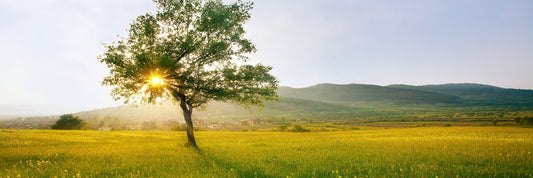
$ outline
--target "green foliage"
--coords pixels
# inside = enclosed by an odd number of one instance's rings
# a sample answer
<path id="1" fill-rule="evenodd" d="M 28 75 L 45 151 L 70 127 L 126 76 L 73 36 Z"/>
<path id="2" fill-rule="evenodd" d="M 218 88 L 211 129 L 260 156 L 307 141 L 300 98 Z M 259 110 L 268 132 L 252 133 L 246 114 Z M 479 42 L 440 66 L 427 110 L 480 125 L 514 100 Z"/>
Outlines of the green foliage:
<path id="1" fill-rule="evenodd" d="M 520 123 L 523 125 L 533 125 L 533 117 L 523 117 L 520 119 Z"/>
<path id="2" fill-rule="evenodd" d="M 82 120 L 77 117 L 78 116 L 74 116 L 71 114 L 65 114 L 60 116 L 59 120 L 57 120 L 54 124 L 50 126 L 52 128 L 50 129 L 63 130 L 73 130 L 80 129 L 87 124 Z"/>
<path id="3" fill-rule="evenodd" d="M 410 128 L 423 127 L 427 126 L 423 123 L 422 124 L 410 125 L 407 127 Z"/>
<path id="4" fill-rule="evenodd" d="M 517 124 L 522 125 L 533 125 L 533 117 L 529 117 L 527 116 L 525 117 L 518 117 L 514 118 L 514 120 Z"/>
<path id="5" fill-rule="evenodd" d="M 518 117 L 514 118 L 514 120 L 518 125 L 521 121 L 521 117 Z"/>
<path id="6" fill-rule="evenodd" d="M 494 119 L 492 122 L 493 125 L 496 126 L 497 126 L 497 125 L 499 121 L 498 119 Z"/>
<path id="7" fill-rule="evenodd" d="M 292 132 L 310 132 L 311 130 L 304 127 L 300 125 L 296 124 L 293 126 L 294 127 L 289 130 Z"/>
<path id="8" fill-rule="evenodd" d="M 261 64 L 253 65 L 244 64 L 239 67 L 233 59 L 248 60 L 245 55 L 257 51 L 249 39 L 244 38 L 245 31 L 242 25 L 249 20 L 252 3 L 239 1 L 232 4 L 226 5 L 219 1 L 208 1 L 204 2 L 199 0 L 183 1 L 155 0 L 158 11 L 139 16 L 131 25 L 128 36 L 119 41 L 107 46 L 106 51 L 99 59 L 109 67 L 110 75 L 104 78 L 103 85 L 114 86 L 111 94 L 117 99 L 124 99 L 126 103 L 134 102 L 145 103 L 157 102 L 157 98 L 170 99 L 184 103 L 188 110 L 205 105 L 209 100 L 224 101 L 230 101 L 244 106 L 255 105 L 262 106 L 264 100 L 276 100 L 277 80 L 268 73 L 272 68 Z M 154 84 L 150 82 L 155 75 L 162 80 L 162 84 Z"/>
<path id="9" fill-rule="evenodd" d="M 157 12 L 139 16 L 135 21 L 131 23 L 128 36 L 113 44 L 106 46 L 106 52 L 99 58 L 100 62 L 105 63 L 110 70 L 109 76 L 105 77 L 102 84 L 114 87 L 111 94 L 116 100 L 123 99 L 125 103 L 153 103 L 162 99 L 180 103 L 187 126 L 187 133 L 190 145 L 196 147 L 193 131 L 192 114 L 194 108 L 204 109 L 206 105 L 211 100 L 236 103 L 245 107 L 258 106 L 262 109 L 264 101 L 277 100 L 278 81 L 275 77 L 269 74 L 273 67 L 260 64 L 252 65 L 244 63 L 240 65 L 234 60 L 248 61 L 247 55 L 256 51 L 255 45 L 248 39 L 244 37 L 245 31 L 243 26 L 251 17 L 252 2 L 239 1 L 226 5 L 220 0 L 199 0 L 153 0 L 157 5 Z"/>
<path id="10" fill-rule="evenodd" d="M 284 124 L 282 124 L 278 126 L 278 128 L 280 131 L 284 131 L 287 130 L 288 126 Z"/>
<path id="11" fill-rule="evenodd" d="M 451 124 L 447 123 L 440 126 L 444 127 L 451 127 Z"/>

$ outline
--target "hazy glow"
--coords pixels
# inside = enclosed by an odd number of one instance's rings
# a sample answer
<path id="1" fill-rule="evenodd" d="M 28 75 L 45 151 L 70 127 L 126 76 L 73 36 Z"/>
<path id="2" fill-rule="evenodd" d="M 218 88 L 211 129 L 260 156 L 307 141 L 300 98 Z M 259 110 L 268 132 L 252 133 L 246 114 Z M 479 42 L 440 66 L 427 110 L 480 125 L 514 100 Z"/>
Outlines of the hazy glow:
<path id="1" fill-rule="evenodd" d="M 257 53 L 250 55 L 251 61 L 273 66 L 272 74 L 279 78 L 280 85 L 303 87 L 323 83 L 403 84 L 482 83 L 508 88 L 522 88 L 533 89 L 533 51 L 533 0 L 500 1 L 464 0 L 428 1 L 407 0 L 403 1 L 388 0 L 380 1 L 268 0 L 259 1 L 251 0 L 255 2 L 250 21 L 245 26 L 248 36 L 257 47 Z M 10 113 L 2 112 L 1 105 L 36 105 L 51 114 L 61 114 L 122 104 L 109 96 L 112 87 L 102 87 L 101 82 L 110 70 L 96 58 L 106 50 L 100 43 L 110 44 L 127 35 L 129 24 L 140 15 L 144 14 L 156 8 L 151 0 L 82 0 L 72 1 L 50 0 L 37 1 L 23 0 L 0 0 L 0 75 L 18 77 L 0 77 L 0 114 L 19 114 L 19 110 L 8 108 Z M 146 77 L 146 87 L 151 87 L 152 80 L 150 74 Z M 164 73 L 159 72 L 159 82 L 166 82 Z M 23 107 L 20 111 L 35 113 Z M 233 2 L 236 0 L 222 0 L 226 2 Z"/>
<path id="2" fill-rule="evenodd" d="M 159 86 L 164 84 L 163 80 L 158 76 L 152 76 L 151 78 L 151 82 L 152 86 Z"/>

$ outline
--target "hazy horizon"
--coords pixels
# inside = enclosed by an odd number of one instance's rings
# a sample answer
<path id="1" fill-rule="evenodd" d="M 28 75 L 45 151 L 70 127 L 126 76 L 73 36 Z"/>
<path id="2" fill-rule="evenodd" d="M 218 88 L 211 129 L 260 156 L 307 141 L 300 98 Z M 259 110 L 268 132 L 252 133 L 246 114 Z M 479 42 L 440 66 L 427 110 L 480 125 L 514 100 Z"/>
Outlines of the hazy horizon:
<path id="1" fill-rule="evenodd" d="M 474 83 L 491 85 L 504 88 L 533 89 L 533 71 L 529 69 L 533 64 L 533 10 L 533 2 L 525 0 L 508 2 L 475 0 L 466 2 L 457 0 L 445 1 L 347 1 L 343 0 L 325 1 L 320 0 L 308 1 L 301 0 L 289 1 L 272 0 L 268 1 L 254 1 L 251 21 L 246 25 L 247 35 L 258 48 L 258 52 L 250 56 L 253 62 L 259 62 L 274 67 L 272 72 L 280 81 L 280 85 L 298 88 L 324 83 L 347 84 L 351 83 L 381 85 L 399 84 L 416 85 L 459 83 Z M 0 112 L 0 116 L 12 113 L 69 113 L 121 105 L 123 101 L 114 101 L 110 95 L 110 88 L 99 85 L 108 70 L 105 65 L 98 62 L 97 57 L 104 52 L 102 42 L 108 44 L 118 40 L 117 35 L 125 36 L 130 22 L 138 16 L 154 9 L 154 4 L 149 0 L 135 0 L 99 1 L 83 0 L 74 2 L 57 0 L 31 1 L 0 1 L 0 58 L 2 62 L 0 69 L 0 106 L 23 106 L 22 112 L 15 108 Z"/>
<path id="2" fill-rule="evenodd" d="M 0 104 L 0 120 L 3 118 L 24 117 L 43 116 L 55 116 L 67 113 L 75 113 L 94 110 L 123 106 L 129 104 L 117 103 L 119 104 L 105 106 L 94 108 L 89 108 L 80 110 L 76 110 L 71 108 L 68 112 L 65 108 L 69 107 L 65 105 L 31 105 L 18 105 Z M 280 87 L 301 88 L 305 88 L 314 86 L 322 84 L 347 85 L 353 84 L 382 86 L 383 87 L 391 85 L 406 85 L 404 84 L 395 84 L 381 85 L 373 84 L 351 83 L 319 83 L 308 86 L 298 87 L 285 85 L 281 85 Z M 426 84 L 429 85 L 433 85 L 456 84 L 480 84 L 478 83 L 444 83 L 442 84 Z M 489 85 L 491 86 L 503 88 L 499 86 Z M 412 85 L 415 86 L 424 86 L 422 85 Z M 514 88 L 504 88 L 507 89 L 516 89 Z M 480 85 L 486 85 L 485 83 Z M 525 90 L 531 90 L 530 88 Z"/>

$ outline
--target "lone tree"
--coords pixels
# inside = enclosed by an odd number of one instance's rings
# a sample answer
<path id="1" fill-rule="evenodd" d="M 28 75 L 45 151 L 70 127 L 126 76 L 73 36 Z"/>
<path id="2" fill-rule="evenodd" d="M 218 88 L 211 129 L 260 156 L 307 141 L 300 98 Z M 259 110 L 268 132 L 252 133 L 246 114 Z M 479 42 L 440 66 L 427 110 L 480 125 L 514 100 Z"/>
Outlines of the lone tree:
<path id="1" fill-rule="evenodd" d="M 77 117 L 78 116 L 74 116 L 71 114 L 63 114 L 65 115 L 61 115 L 59 120 L 57 120 L 52 126 L 51 124 L 51 129 L 66 130 L 71 130 L 80 129 L 87 124 L 82 120 Z"/>
<path id="2" fill-rule="evenodd" d="M 130 24 L 128 36 L 106 47 L 106 52 L 99 58 L 100 62 L 105 63 L 110 70 L 109 76 L 105 77 L 102 84 L 114 87 L 111 93 L 115 100 L 124 99 L 124 103 L 152 103 L 168 99 L 178 103 L 182 110 L 187 129 L 188 145 L 197 147 L 193 132 L 194 128 L 191 116 L 194 108 L 203 108 L 211 100 L 237 103 L 248 109 L 253 105 L 263 107 L 263 102 L 269 100 L 277 100 L 277 94 L 278 82 L 275 77 L 269 74 L 272 67 L 259 64 L 253 65 L 245 63 L 250 59 L 245 55 L 256 51 L 255 45 L 248 39 L 244 37 L 245 31 L 242 25 L 249 20 L 253 3 L 240 1 L 227 5 L 219 0 L 153 0 L 157 5 L 156 13 L 149 13 L 140 16 Z"/>

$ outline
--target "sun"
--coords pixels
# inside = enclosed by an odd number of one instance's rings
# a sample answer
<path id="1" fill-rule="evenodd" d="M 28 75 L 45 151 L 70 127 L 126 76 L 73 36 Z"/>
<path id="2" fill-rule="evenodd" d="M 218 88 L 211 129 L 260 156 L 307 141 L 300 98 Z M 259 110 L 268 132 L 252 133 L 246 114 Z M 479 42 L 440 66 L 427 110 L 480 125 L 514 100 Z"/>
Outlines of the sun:
<path id="1" fill-rule="evenodd" d="M 154 86 L 162 85 L 164 83 L 162 79 L 158 76 L 152 76 L 151 79 L 151 84 Z"/>

